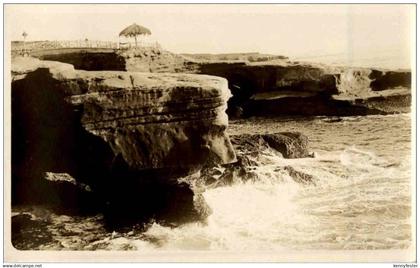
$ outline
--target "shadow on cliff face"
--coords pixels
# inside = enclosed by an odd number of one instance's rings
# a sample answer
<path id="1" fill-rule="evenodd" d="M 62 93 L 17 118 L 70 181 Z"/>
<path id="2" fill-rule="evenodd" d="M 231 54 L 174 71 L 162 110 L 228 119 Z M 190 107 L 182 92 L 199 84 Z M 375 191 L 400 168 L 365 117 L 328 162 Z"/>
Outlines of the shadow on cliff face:
<path id="1" fill-rule="evenodd" d="M 187 222 L 199 220 L 202 218 L 197 211 L 194 202 L 194 193 L 188 184 L 175 181 L 171 182 L 165 179 L 156 178 L 153 171 L 148 176 L 143 173 L 141 179 L 131 174 L 126 173 L 120 174 L 118 178 L 114 178 L 104 192 L 104 204 L 103 211 L 106 227 L 111 230 L 118 230 L 128 228 L 136 224 L 148 223 L 152 220 L 164 224 L 176 225 Z"/>
<path id="2" fill-rule="evenodd" d="M 260 101 L 254 101 L 251 97 L 259 93 L 268 94 L 272 93 L 297 94 L 305 93 L 316 97 L 309 100 L 312 104 L 317 105 L 314 100 L 322 100 L 319 106 L 324 107 L 329 96 L 338 93 L 336 77 L 330 74 L 322 74 L 319 69 L 300 66 L 290 66 L 286 67 L 273 65 L 265 65 L 259 66 L 247 65 L 243 63 L 207 63 L 200 65 L 200 72 L 198 73 L 223 77 L 228 80 L 229 87 L 233 96 L 229 99 L 227 114 L 232 117 L 244 117 L 258 115 L 300 115 L 301 113 L 299 109 L 283 107 L 276 110 L 270 107 L 267 111 Z M 297 107 L 303 98 L 288 98 L 288 105 Z M 277 101 L 272 101 L 268 99 L 262 102 L 273 107 Z M 297 103 L 291 101 L 296 99 Z M 308 102 L 304 99 L 303 102 Z M 315 114 L 303 113 L 313 115 Z"/>
<path id="3" fill-rule="evenodd" d="M 101 138 L 85 130 L 80 121 L 84 107 L 69 104 L 66 100 L 66 93 L 59 81 L 52 78 L 47 69 L 39 69 L 12 83 L 12 205 L 28 205 L 41 204 L 50 207 L 58 213 L 71 214 L 104 213 L 105 219 L 110 228 L 148 221 L 152 218 L 159 221 L 180 222 L 198 218 L 193 202 L 194 194 L 187 184 L 167 181 L 168 171 L 134 171 L 129 169 L 120 155 L 116 156 L 108 144 Z M 77 182 L 89 185 L 91 191 L 84 191 L 71 184 L 62 181 L 56 182 L 45 179 L 45 172 L 66 173 L 75 178 Z"/>
<path id="4" fill-rule="evenodd" d="M 245 102 L 258 90 L 254 82 L 250 76 L 244 73 L 235 72 L 225 77 L 228 81 L 229 88 L 233 96 L 229 99 L 228 104 L 228 108 L 227 113 L 230 115 L 240 116 L 242 111 L 240 110 Z"/>
<path id="5" fill-rule="evenodd" d="M 248 101 L 251 96 L 257 92 L 258 88 L 257 80 L 252 72 L 247 72 L 244 63 L 208 63 L 200 65 L 199 72 L 200 74 L 204 74 L 218 76 L 228 79 L 228 86 L 231 91 L 232 95 L 228 102 L 228 108 L 226 112 L 229 116 L 238 117 L 242 116 L 244 104 Z"/>
<path id="6" fill-rule="evenodd" d="M 65 63 L 68 63 L 73 65 L 75 69 L 93 71 L 109 70 L 120 71 L 126 71 L 126 66 L 125 59 L 121 56 L 115 53 L 109 52 L 76 52 L 72 53 L 46 54 L 38 57 L 41 59 L 46 60 L 57 61 Z"/>
<path id="7" fill-rule="evenodd" d="M 51 182 L 44 180 L 45 172 L 65 172 L 85 183 L 91 184 L 95 181 L 99 181 L 107 175 L 106 167 L 110 166 L 113 159 L 113 154 L 109 147 L 104 144 L 101 139 L 87 132 L 80 124 L 81 112 L 82 107 L 74 107 L 65 101 L 66 93 L 60 89 L 57 81 L 51 78 L 47 69 L 39 69 L 35 72 L 28 74 L 27 78 L 12 82 L 12 203 L 37 203 L 48 202 L 58 204 L 62 202 L 63 198 L 54 192 L 51 187 Z M 90 204 L 75 199 L 66 201 L 79 210 L 83 210 Z"/>

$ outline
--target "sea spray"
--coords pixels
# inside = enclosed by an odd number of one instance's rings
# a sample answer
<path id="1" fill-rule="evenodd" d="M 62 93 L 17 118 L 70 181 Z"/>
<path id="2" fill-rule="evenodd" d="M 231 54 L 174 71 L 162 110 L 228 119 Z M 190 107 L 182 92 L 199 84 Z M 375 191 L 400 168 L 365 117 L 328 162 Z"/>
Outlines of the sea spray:
<path id="1" fill-rule="evenodd" d="M 264 164 L 253 169 L 258 177 L 257 181 L 240 181 L 231 185 L 206 189 L 203 195 L 212 212 L 205 223 L 188 224 L 178 228 L 170 229 L 155 224 L 145 234 L 158 237 L 164 232 L 166 244 L 161 245 L 161 249 L 173 249 L 182 244 L 194 243 L 193 248 L 242 251 L 255 250 L 278 250 L 286 248 L 303 249 L 372 249 L 405 248 L 409 246 L 411 237 L 409 228 L 410 206 L 407 185 L 394 189 L 396 185 L 405 183 L 396 179 L 398 171 L 372 152 L 360 150 L 354 145 L 344 150 L 320 153 L 318 159 L 307 159 L 293 160 L 285 159 L 275 153 L 263 152 L 257 158 Z M 297 183 L 281 167 L 292 162 L 297 169 L 306 171 L 319 182 L 315 187 Z M 391 188 L 398 191 L 390 195 Z"/>
<path id="2" fill-rule="evenodd" d="M 202 174 L 197 174 L 192 179 L 201 187 L 200 198 L 209 206 L 209 214 L 205 219 L 175 227 L 152 222 L 139 231 L 135 229 L 124 233 L 114 233 L 104 229 L 100 217 L 66 217 L 50 214 L 48 218 L 54 218 L 49 228 L 54 230 L 54 242 L 49 242 L 39 247 L 45 249 L 72 249 L 137 250 L 141 252 L 154 252 L 163 250 L 248 251 L 272 251 L 286 249 L 405 249 L 412 245 L 413 237 L 411 230 L 412 217 L 411 198 L 411 167 L 410 118 L 406 115 L 349 117 L 337 122 L 329 122 L 318 118 L 302 120 L 258 119 L 231 125 L 231 131 L 235 133 L 294 131 L 301 131 L 309 137 L 311 150 L 316 152 L 316 158 L 287 159 L 273 150 L 264 150 L 255 155 L 249 155 L 248 160 L 230 170 L 226 167 L 217 167 L 210 173 L 212 180 Z M 311 177 L 315 184 L 305 184 L 294 179 L 287 167 Z M 92 236 L 88 242 L 73 241 L 72 237 L 81 237 L 81 233 L 88 233 Z M 66 230 L 74 230 L 75 235 L 59 233 Z"/>

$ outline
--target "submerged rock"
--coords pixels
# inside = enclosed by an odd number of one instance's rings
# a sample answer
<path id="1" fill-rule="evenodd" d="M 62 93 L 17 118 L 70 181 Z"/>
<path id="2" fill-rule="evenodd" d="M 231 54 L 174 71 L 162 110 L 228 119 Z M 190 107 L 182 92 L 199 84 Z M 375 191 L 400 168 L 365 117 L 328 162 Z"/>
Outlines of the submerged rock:
<path id="1" fill-rule="evenodd" d="M 261 137 L 267 142 L 270 147 L 280 152 L 286 158 L 301 158 L 309 156 L 308 147 L 308 138 L 304 135 L 298 132 L 285 132 L 283 133 L 265 134 Z"/>
<path id="2" fill-rule="evenodd" d="M 282 154 L 284 158 L 297 158 L 314 157 L 316 154 L 308 152 L 308 138 L 300 132 L 279 132 L 281 133 L 263 134 L 253 134 L 231 135 L 232 143 L 237 153 L 237 162 L 222 165 L 205 167 L 198 173 L 188 177 L 183 180 L 193 186 L 194 190 L 199 192 L 209 188 L 212 188 L 250 181 L 257 182 L 260 178 L 256 170 L 261 164 L 260 157 L 264 154 L 271 154 L 266 150 L 272 150 Z M 312 176 L 297 170 L 290 166 L 284 166 L 284 163 L 278 162 L 279 167 L 277 171 L 285 171 L 295 182 L 305 185 L 315 185 L 315 180 Z"/>
<path id="3" fill-rule="evenodd" d="M 288 173 L 293 180 L 298 183 L 306 185 L 316 185 L 315 180 L 315 179 L 312 175 L 299 171 L 295 169 L 291 166 L 285 166 L 284 168 Z"/>
<path id="4" fill-rule="evenodd" d="M 308 149 L 308 138 L 301 133 L 297 132 L 280 132 L 282 133 L 262 134 L 247 134 L 237 135 L 231 136 L 232 143 L 234 147 L 239 149 L 239 150 L 247 152 L 252 155 L 253 154 L 264 149 L 271 148 L 281 153 L 284 158 L 299 158 L 310 157 Z"/>
<path id="5" fill-rule="evenodd" d="M 11 231 L 12 237 L 11 242 L 14 247 L 19 250 L 32 250 L 37 249 L 41 245 L 53 242 L 53 234 L 47 229 L 48 222 L 44 220 L 34 218 L 31 214 L 27 213 L 20 213 L 20 214 L 12 216 L 11 221 Z"/>

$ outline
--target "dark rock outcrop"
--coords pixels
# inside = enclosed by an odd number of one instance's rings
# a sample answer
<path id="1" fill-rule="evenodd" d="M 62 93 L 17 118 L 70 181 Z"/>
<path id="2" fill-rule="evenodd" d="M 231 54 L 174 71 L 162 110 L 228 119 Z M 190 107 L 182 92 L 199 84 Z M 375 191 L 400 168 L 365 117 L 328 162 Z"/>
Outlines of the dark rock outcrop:
<path id="1" fill-rule="evenodd" d="M 258 159 L 264 154 L 270 154 L 270 150 L 277 152 L 282 154 L 284 158 L 299 158 L 314 157 L 314 154 L 308 152 L 308 138 L 301 133 L 295 132 L 279 132 L 281 133 L 263 134 L 244 134 L 231 136 L 232 143 L 237 153 L 237 157 L 238 161 L 228 164 L 204 167 L 199 173 L 186 177 L 185 181 L 194 187 L 196 192 L 204 191 L 205 189 L 218 187 L 251 181 L 257 181 L 261 179 L 256 170 L 262 164 Z M 281 162 L 275 171 L 288 175 L 294 181 L 302 185 L 315 185 L 316 181 L 314 177 L 296 169 L 288 165 L 283 166 Z"/>

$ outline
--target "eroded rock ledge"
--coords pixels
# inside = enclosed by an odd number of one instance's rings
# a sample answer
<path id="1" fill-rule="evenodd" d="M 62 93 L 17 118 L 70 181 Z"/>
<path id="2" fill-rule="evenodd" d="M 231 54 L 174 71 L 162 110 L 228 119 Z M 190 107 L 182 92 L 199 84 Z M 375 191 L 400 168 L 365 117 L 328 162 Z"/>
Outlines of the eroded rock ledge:
<path id="1" fill-rule="evenodd" d="M 287 57 L 255 53 L 245 54 L 241 53 L 213 55 L 209 54 L 190 54 L 180 55 L 158 49 L 138 48 L 133 50 L 115 52 L 101 55 L 81 51 L 70 55 L 65 53 L 55 55 L 46 51 L 35 56 L 45 59 L 49 59 L 76 64 L 76 69 L 93 70 L 115 70 L 117 64 L 121 70 L 160 73 L 192 73 L 219 76 L 227 79 L 233 96 L 229 101 L 228 114 L 233 117 L 293 115 L 337 115 L 341 116 L 356 115 L 404 113 L 410 112 L 411 100 L 411 70 L 390 70 L 374 68 L 340 67 L 321 64 L 290 61 Z M 102 57 L 108 57 L 106 63 L 102 65 Z"/>
<path id="2" fill-rule="evenodd" d="M 242 62 L 228 62 L 202 63 L 198 69 L 197 73 L 214 75 L 226 78 L 232 91 L 233 96 L 229 101 L 229 115 L 242 117 L 253 116 L 304 115 L 306 116 L 319 115 L 341 115 L 345 116 L 354 115 L 405 113 L 410 112 L 411 100 L 411 72 L 402 70 L 397 71 L 383 70 L 368 68 L 336 67 L 310 63 L 279 61 L 257 62 L 252 63 Z"/>
<path id="3" fill-rule="evenodd" d="M 206 163 L 223 164 L 237 161 L 228 136 L 225 131 L 228 121 L 225 112 L 230 93 L 225 79 L 211 76 L 184 74 L 164 74 L 136 73 L 113 71 L 95 72 L 75 70 L 72 65 L 55 62 L 41 61 L 30 58 L 16 58 L 12 64 L 12 164 L 14 201 L 32 201 L 30 197 L 48 195 L 48 187 L 42 188 L 44 172 L 59 172 L 68 173 L 77 180 L 91 186 L 93 192 L 100 193 L 104 204 L 116 204 L 110 211 L 124 214 L 122 207 L 129 205 L 137 206 L 142 214 L 156 213 L 156 209 L 144 206 L 147 201 L 161 209 L 168 209 L 171 195 L 192 199 L 193 194 L 186 185 L 177 184 L 176 178 L 197 171 Z M 163 199 L 153 201 L 153 195 L 163 190 Z"/>
<path id="4" fill-rule="evenodd" d="M 53 62 L 47 62 L 25 59 L 29 64 L 17 63 L 13 66 L 28 66 L 27 70 L 13 69 L 14 79 L 23 79 L 23 81 L 14 81 L 15 85 L 31 86 L 31 91 L 47 90 L 30 79 L 44 79 L 53 90 L 60 90 L 65 102 L 72 106 L 74 111 L 81 111 L 81 123 L 87 131 L 103 139 L 112 149 L 115 155 L 121 155 L 130 168 L 139 169 L 174 167 L 191 167 L 204 163 L 211 154 L 214 160 L 225 164 L 235 160 L 229 139 L 225 131 L 228 119 L 225 112 L 230 93 L 225 79 L 210 76 L 183 74 L 155 74 L 147 73 L 75 71 L 70 65 Z"/>

